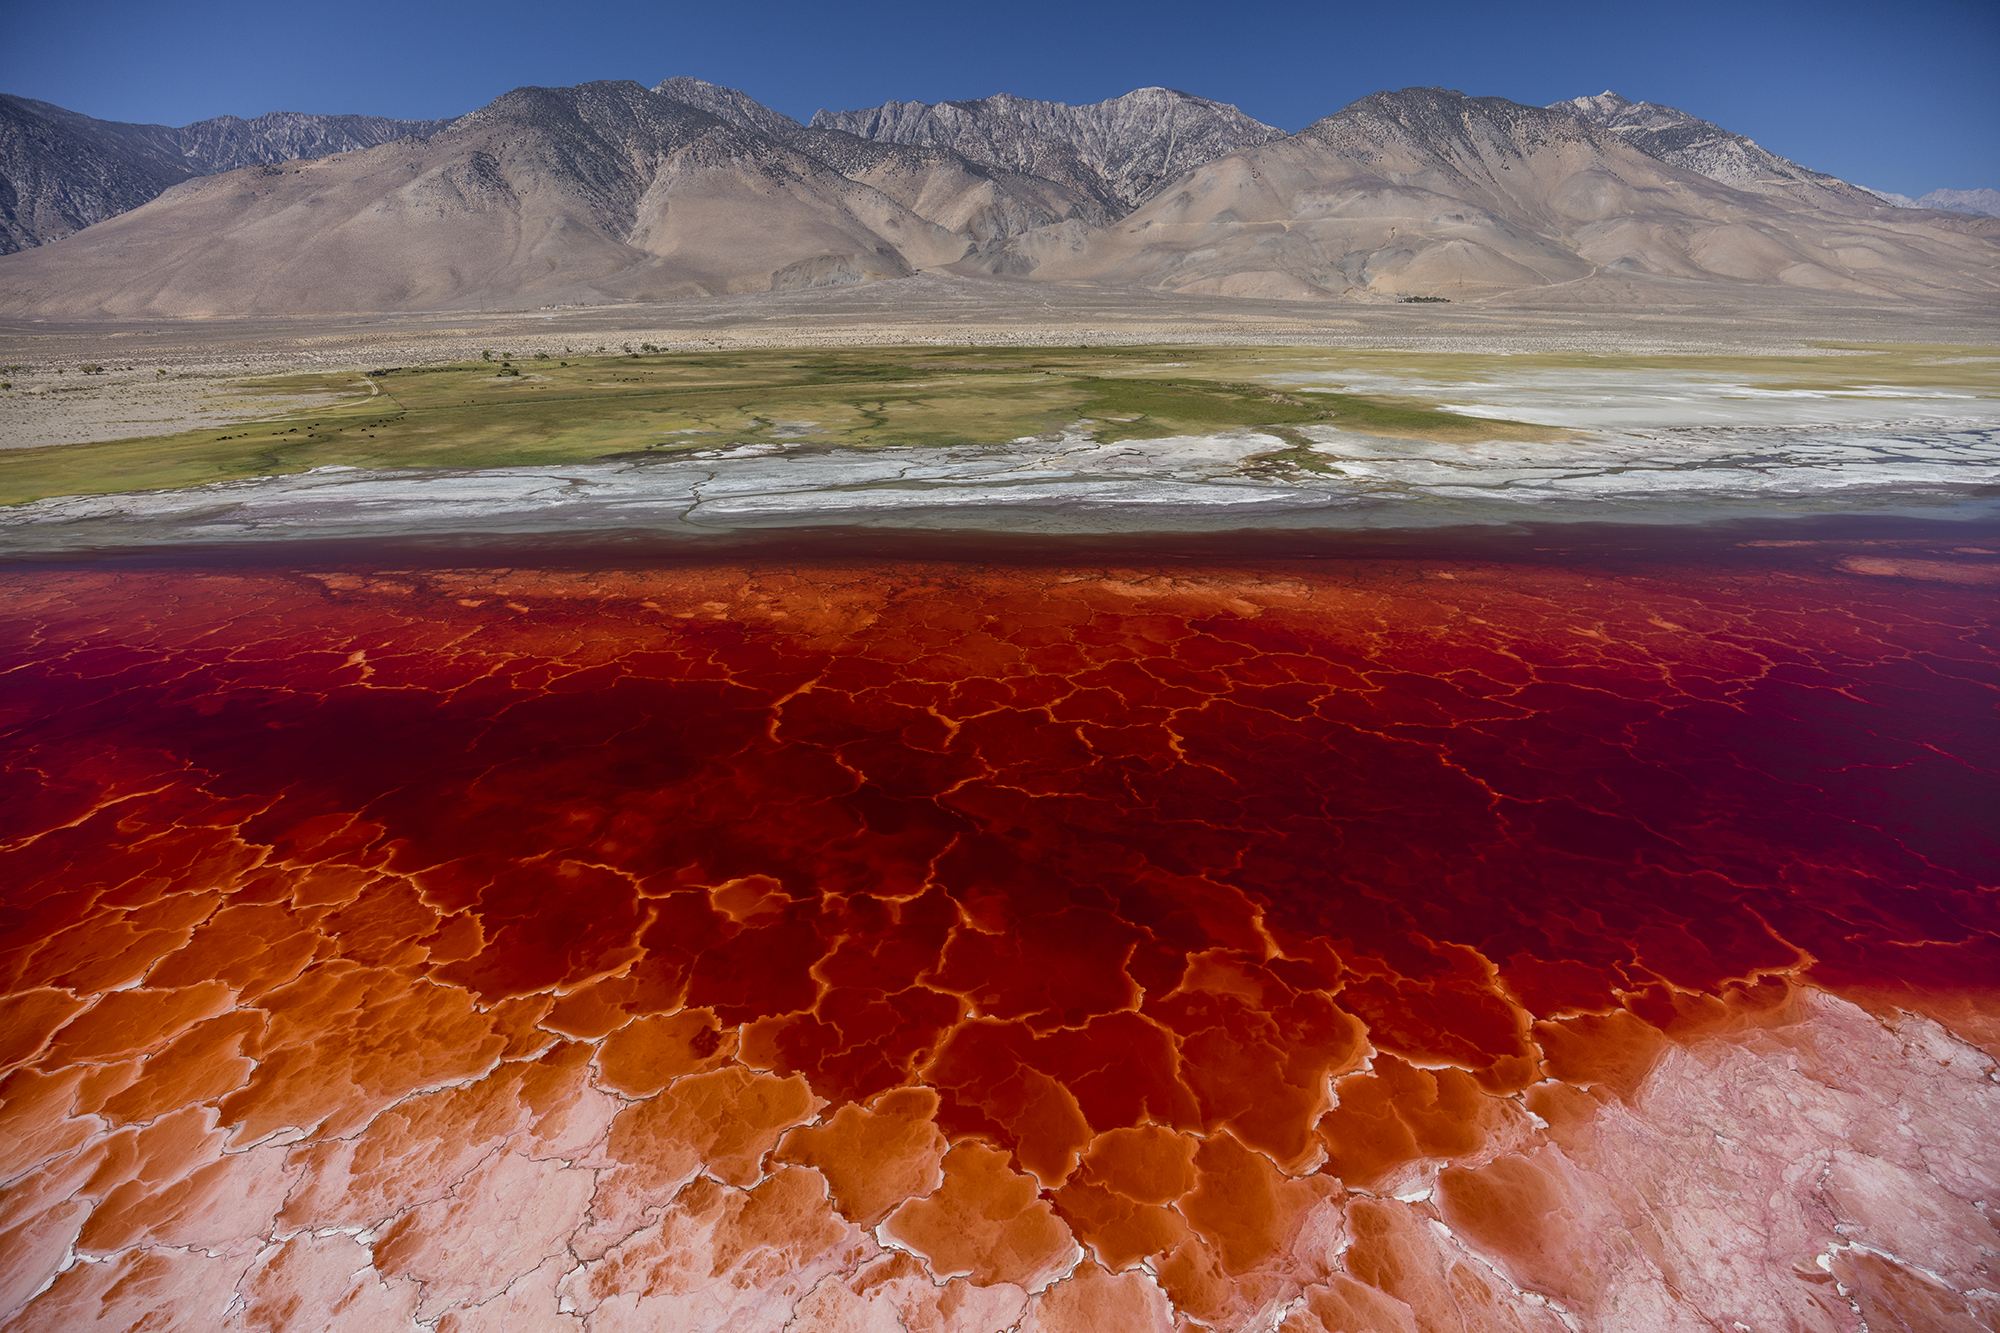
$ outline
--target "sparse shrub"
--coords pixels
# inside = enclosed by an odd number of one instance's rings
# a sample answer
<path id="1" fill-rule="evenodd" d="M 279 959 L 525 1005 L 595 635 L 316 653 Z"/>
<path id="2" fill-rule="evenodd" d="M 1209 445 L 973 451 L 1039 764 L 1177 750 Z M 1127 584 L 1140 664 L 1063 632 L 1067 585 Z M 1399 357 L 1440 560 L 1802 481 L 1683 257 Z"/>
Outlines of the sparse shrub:
<path id="1" fill-rule="evenodd" d="M 481 351 L 481 356 L 482 360 L 490 362 L 494 357 L 494 352 L 490 349 Z"/>
<path id="2" fill-rule="evenodd" d="M 101 374 L 105 373 L 105 367 L 97 363 L 89 363 L 79 367 L 80 373 L 88 375 Z"/>
<path id="3" fill-rule="evenodd" d="M 518 369 L 513 368 L 510 366 L 503 366 L 497 373 L 498 376 L 507 377 L 519 377 L 521 373 Z"/>
<path id="4" fill-rule="evenodd" d="M 549 354 L 545 352 L 537 352 L 535 355 L 535 359 L 545 360 L 550 359 Z"/>

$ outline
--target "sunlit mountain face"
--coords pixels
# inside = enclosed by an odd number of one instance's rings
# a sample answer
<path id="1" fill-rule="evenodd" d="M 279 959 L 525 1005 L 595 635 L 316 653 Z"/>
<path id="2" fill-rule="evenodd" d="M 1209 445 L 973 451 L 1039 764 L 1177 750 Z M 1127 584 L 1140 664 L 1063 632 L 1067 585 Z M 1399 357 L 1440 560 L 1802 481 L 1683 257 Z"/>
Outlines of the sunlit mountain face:
<path id="1" fill-rule="evenodd" d="M 1976 1326 L 1994 1313 L 1995 1045 L 2000 949 L 1994 544 L 1712 543 L 1669 551 L 1308 552 L 1273 537 L 1260 551 L 844 557 L 806 549 L 504 568 L 452 561 L 21 566 L 0 570 L 0 881 L 6 901 L 0 1304 L 22 1329 L 1234 1329 Z"/>

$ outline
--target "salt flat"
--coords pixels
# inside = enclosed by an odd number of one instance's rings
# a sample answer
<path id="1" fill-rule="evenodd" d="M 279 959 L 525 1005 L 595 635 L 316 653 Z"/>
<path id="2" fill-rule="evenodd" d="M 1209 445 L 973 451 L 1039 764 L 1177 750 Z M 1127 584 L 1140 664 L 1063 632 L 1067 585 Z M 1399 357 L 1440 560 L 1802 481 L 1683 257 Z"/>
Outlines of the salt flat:
<path id="1" fill-rule="evenodd" d="M 189 434 L 102 443 L 104 423 L 81 412 L 73 444 L 6 451 L 22 465 L 52 464 L 0 514 L 0 550 L 22 553 L 315 537 L 645 531 L 665 537 L 821 525 L 1058 532 L 1304 527 L 1369 529 L 1550 520 L 1692 522 L 1726 516 L 1888 511 L 1978 517 L 1995 507 L 1981 492 L 2000 481 L 2000 329 L 1965 314 L 1831 302 L 1783 310 L 1571 311 L 1439 306 L 1302 310 L 1295 305 L 924 278 L 856 290 L 658 303 L 603 310 L 351 320 L 17 326 L 0 332 L 0 355 L 41 357 L 24 381 L 46 388 L 64 358 L 109 361 L 125 395 L 229 394 L 231 409 L 271 411 L 255 438 L 236 425 Z M 14 444 L 64 440 L 48 394 L 0 395 L 0 434 Z M 530 370 L 513 381 L 491 376 L 478 350 L 499 347 Z M 412 369 L 364 379 L 372 364 Z"/>
<path id="2" fill-rule="evenodd" d="M 1402 373 L 1356 370 L 1276 374 L 1268 378 L 1274 383 L 1355 393 L 1409 394 L 1436 401 L 1445 410 L 1473 417 L 1501 418 L 1552 426 L 1617 427 L 1736 426 L 1900 422 L 1929 425 L 1965 421 L 2000 422 L 2000 398 L 1974 389 L 1886 383 L 1849 386 L 1775 386 L 1750 382 L 1718 372 L 1694 373 L 1664 369 L 1523 368 L 1518 374 L 1480 379 L 1431 377 L 1416 371 Z"/>
<path id="3" fill-rule="evenodd" d="M 2000 486 L 2000 426 L 1966 420 L 1950 426 L 1693 428 L 1598 433 L 1576 442 L 1448 444 L 1306 427 L 1307 455 L 1277 436 L 1252 430 L 1105 443 L 1081 433 L 971 447 L 858 450 L 810 445 L 724 456 L 624 460 L 553 467 L 474 469 L 364 469 L 337 467 L 174 490 L 48 499 L 0 511 L 0 549 L 16 552 L 308 538 L 645 530 L 667 538 L 794 526 L 961 528 L 1045 533 L 1255 527 L 1372 529 L 1563 521 L 1702 522 L 1725 516 L 1921 511 L 1940 517 L 1991 517 L 1996 506 L 1979 492 Z"/>

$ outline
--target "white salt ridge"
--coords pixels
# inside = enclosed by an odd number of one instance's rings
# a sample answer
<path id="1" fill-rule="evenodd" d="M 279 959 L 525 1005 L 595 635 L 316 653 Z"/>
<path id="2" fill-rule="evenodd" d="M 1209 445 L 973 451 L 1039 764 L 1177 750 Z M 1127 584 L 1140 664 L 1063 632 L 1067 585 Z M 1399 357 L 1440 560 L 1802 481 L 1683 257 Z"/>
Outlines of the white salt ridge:
<path id="1" fill-rule="evenodd" d="M 2000 484 L 2000 429 L 1969 428 L 1952 431 L 1887 433 L 1750 430 L 1705 435 L 1692 431 L 1604 436 L 1585 443 L 1564 445 L 1492 442 L 1471 446 L 1379 439 L 1308 426 L 1319 452 L 1349 483 L 1392 494 L 1528 503 L 1586 496 L 1639 500 L 1711 497 L 1798 497 L 1954 491 Z"/>
<path id="2" fill-rule="evenodd" d="M 329 468 L 180 490 L 48 499 L 0 511 L 0 550 L 60 550 L 137 544 L 456 533 L 543 533 L 632 528 L 682 535 L 776 526 L 847 524 L 1038 531 L 1294 525 L 1392 527 L 1537 519 L 1694 521 L 1722 500 L 1736 513 L 1892 507 L 1915 496 L 1934 505 L 2000 485 L 2000 426 L 1964 420 L 1951 427 L 1883 429 L 1679 429 L 1601 433 L 1584 441 L 1450 444 L 1359 435 L 1324 425 L 1301 428 L 1315 469 L 1284 439 L 1251 430 L 1103 444 L 1082 434 L 946 449 L 839 450 L 821 446 L 531 468 L 474 470 Z"/>
<path id="3" fill-rule="evenodd" d="M 1512 373 L 1504 383 L 1472 380 L 1430 380 L 1368 372 L 1297 372 L 1265 376 L 1267 382 L 1306 390 L 1416 397 L 1439 403 L 1444 410 L 1472 417 L 1506 419 L 1553 427 L 1620 430 L 1694 426 L 1875 426 L 1906 423 L 2000 423 L 2000 399 L 1961 390 L 1881 384 L 1841 388 L 1777 389 L 1669 372 L 1566 369 Z M 1885 420 L 1885 405 L 1893 402 L 1893 422 Z"/>

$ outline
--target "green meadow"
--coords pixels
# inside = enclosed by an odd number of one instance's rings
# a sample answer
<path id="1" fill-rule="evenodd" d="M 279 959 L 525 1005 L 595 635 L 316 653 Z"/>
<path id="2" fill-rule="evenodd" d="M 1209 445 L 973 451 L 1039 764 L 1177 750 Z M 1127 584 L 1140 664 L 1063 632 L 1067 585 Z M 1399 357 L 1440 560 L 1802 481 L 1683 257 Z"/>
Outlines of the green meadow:
<path id="1" fill-rule="evenodd" d="M 1325 366 L 1327 358 L 1285 349 L 1146 349 L 789 349 L 560 357 L 494 355 L 491 361 L 275 377 L 232 385 L 232 391 L 290 399 L 323 394 L 321 407 L 245 424 L 134 439 L 0 452 L 0 504 L 51 496 L 170 488 L 326 466 L 479 468 L 570 463 L 622 456 L 656 457 L 745 444 L 855 447 L 984 445 L 1079 428 L 1107 441 L 1262 427 L 1325 423 L 1361 431 L 1452 439 L 1546 436 L 1541 427 L 1470 421 L 1417 401 L 1312 392 L 1281 392 L 1248 380 L 1274 370 Z"/>
<path id="2" fill-rule="evenodd" d="M 1298 371 L 1359 371 L 1451 382 L 1501 381 L 1525 371 L 1574 368 L 1752 379 L 1773 388 L 1871 384 L 1982 386 L 2000 378 L 2000 361 L 1953 348 L 1855 347 L 1840 356 L 1769 357 L 1494 355 L 1290 348 L 866 348 L 659 352 L 595 356 L 493 353 L 492 360 L 275 377 L 231 384 L 232 393 L 270 394 L 275 412 L 266 420 L 171 435 L 0 452 L 0 504 L 51 496 L 161 489 L 328 466 L 487 468 L 682 454 L 741 445 L 857 447 L 985 445 L 1078 428 L 1105 442 L 1255 427 L 1277 434 L 1305 467 L 1317 464 L 1295 427 L 1321 423 L 1363 433 L 1446 441 L 1561 439 L 1561 429 L 1455 415 L 1422 398 L 1272 388 L 1263 378 Z M 278 410 L 301 395 L 321 396 L 312 411 Z"/>

